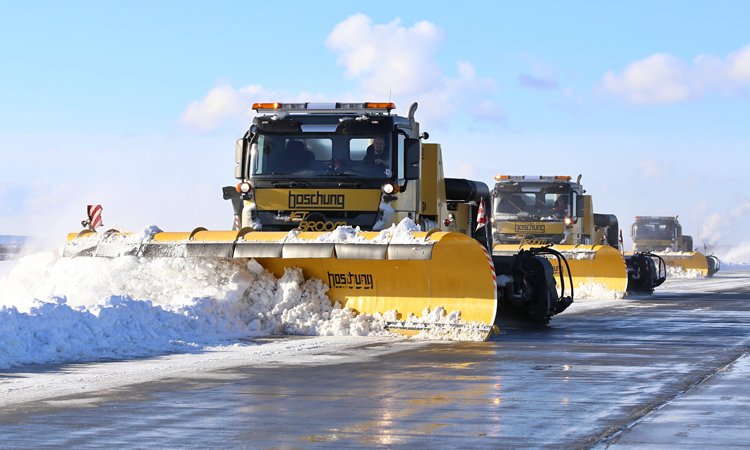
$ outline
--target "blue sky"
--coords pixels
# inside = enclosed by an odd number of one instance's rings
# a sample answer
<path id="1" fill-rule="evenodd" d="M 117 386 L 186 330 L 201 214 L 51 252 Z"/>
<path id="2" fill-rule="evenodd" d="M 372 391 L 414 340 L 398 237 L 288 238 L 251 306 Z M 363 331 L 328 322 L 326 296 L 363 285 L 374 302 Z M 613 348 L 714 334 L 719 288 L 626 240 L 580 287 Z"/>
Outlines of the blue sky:
<path id="1" fill-rule="evenodd" d="M 231 206 L 221 198 L 221 186 L 233 184 L 233 143 L 250 126 L 252 102 L 282 100 L 386 100 L 389 94 L 403 115 L 414 100 L 420 103 L 417 117 L 432 142 L 442 143 L 447 176 L 473 178 L 490 184 L 495 173 L 583 175 L 583 183 L 599 212 L 617 214 L 626 235 L 635 215 L 679 215 L 686 231 L 708 242 L 749 247 L 750 195 L 745 181 L 750 145 L 750 2 L 632 2 L 614 5 L 603 2 L 464 2 L 441 7 L 433 2 L 131 2 L 3 2 L 0 7 L 0 234 L 59 234 L 77 231 L 87 203 L 104 204 L 104 224 L 138 230 L 152 223 L 176 232 L 200 226 L 223 230 L 231 225 Z"/>

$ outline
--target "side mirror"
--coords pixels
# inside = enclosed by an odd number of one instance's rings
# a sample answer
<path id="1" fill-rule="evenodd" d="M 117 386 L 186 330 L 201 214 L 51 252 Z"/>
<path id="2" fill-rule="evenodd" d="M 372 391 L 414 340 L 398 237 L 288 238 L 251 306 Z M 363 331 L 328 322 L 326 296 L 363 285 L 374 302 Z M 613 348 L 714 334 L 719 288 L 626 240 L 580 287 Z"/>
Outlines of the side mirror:
<path id="1" fill-rule="evenodd" d="M 242 164 L 243 159 L 244 139 L 238 139 L 236 143 L 235 158 L 235 162 L 238 164 Z"/>
<path id="2" fill-rule="evenodd" d="M 236 141 L 235 157 L 235 161 L 238 165 L 235 168 L 234 174 L 236 179 L 242 179 L 245 171 L 244 163 L 245 159 L 244 156 L 244 149 L 245 139 L 240 139 Z"/>
<path id="3" fill-rule="evenodd" d="M 575 216 L 578 217 L 584 217 L 585 213 L 584 211 L 585 207 L 585 197 L 582 195 L 575 193 L 576 199 L 576 207 Z"/>
<path id="4" fill-rule="evenodd" d="M 419 139 L 407 138 L 404 142 L 405 155 L 404 156 L 404 176 L 406 180 L 416 180 L 420 178 L 421 147 Z"/>

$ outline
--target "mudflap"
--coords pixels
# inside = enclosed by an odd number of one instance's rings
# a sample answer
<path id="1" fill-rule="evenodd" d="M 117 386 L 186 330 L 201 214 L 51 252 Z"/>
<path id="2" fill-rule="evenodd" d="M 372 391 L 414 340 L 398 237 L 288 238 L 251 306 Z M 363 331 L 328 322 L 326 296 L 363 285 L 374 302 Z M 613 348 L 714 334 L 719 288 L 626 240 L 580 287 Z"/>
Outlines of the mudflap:
<path id="1" fill-rule="evenodd" d="M 536 256 L 528 251 L 521 250 L 518 254 L 511 256 L 492 256 L 498 277 L 504 275 L 513 279 L 505 278 L 506 283 L 498 283 L 500 310 L 525 313 L 530 321 L 547 324 L 552 316 L 562 312 L 573 302 L 572 296 L 558 296 L 553 266 L 547 258 Z"/>

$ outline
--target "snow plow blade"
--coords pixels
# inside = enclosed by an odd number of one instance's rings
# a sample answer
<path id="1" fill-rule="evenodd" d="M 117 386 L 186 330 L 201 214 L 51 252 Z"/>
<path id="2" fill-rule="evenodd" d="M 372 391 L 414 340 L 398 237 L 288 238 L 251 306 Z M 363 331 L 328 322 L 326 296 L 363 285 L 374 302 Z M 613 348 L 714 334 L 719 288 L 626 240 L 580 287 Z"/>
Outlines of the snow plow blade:
<path id="1" fill-rule="evenodd" d="M 667 266 L 680 268 L 685 271 L 696 270 L 706 277 L 710 277 L 719 270 L 719 259 L 712 255 L 706 256 L 699 252 L 652 252 L 664 260 Z"/>
<path id="2" fill-rule="evenodd" d="M 482 333 L 485 340 L 490 336 L 496 318 L 497 302 L 495 275 L 491 260 L 478 242 L 460 233 L 450 232 L 418 232 L 413 234 L 419 243 L 373 243 L 379 232 L 362 232 L 358 235 L 367 241 L 360 243 L 315 242 L 324 232 L 300 232 L 294 242 L 286 242 L 287 232 L 255 232 L 247 228 L 237 231 L 209 231 L 199 228 L 192 232 L 180 233 L 161 232 L 139 242 L 137 236 L 131 234 L 82 232 L 68 235 L 68 242 L 63 251 L 63 257 L 109 257 L 128 256 L 145 257 L 252 258 L 280 279 L 287 268 L 300 267 L 306 279 L 318 278 L 329 286 L 328 298 L 358 312 L 370 314 L 396 311 L 398 320 L 387 323 L 390 330 L 407 335 L 434 330 L 441 334 Z M 411 314 L 421 319 L 426 309 L 434 311 L 441 306 L 447 314 L 460 310 L 461 323 L 424 323 L 407 320 Z"/>
<path id="3" fill-rule="evenodd" d="M 607 290 L 626 292 L 628 279 L 627 267 L 621 254 L 611 246 L 603 245 L 556 245 L 549 248 L 559 252 L 564 256 L 570 269 L 570 275 L 574 287 L 578 288 L 581 284 L 600 284 L 605 286 Z M 494 255 L 510 256 L 518 253 L 522 248 L 527 250 L 535 246 L 527 245 L 522 246 L 502 244 L 496 244 L 493 251 Z M 559 277 L 559 270 L 563 271 L 563 275 L 567 280 L 568 276 L 567 270 L 564 265 L 559 269 L 558 265 L 553 264 L 555 277 Z"/>

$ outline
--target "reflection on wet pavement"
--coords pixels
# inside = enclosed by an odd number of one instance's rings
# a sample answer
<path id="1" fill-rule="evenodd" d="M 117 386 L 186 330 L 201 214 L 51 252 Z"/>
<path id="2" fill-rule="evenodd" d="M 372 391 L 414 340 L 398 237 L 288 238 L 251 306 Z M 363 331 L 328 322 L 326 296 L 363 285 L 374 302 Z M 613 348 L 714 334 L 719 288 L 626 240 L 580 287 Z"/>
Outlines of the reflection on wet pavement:
<path id="1" fill-rule="evenodd" d="M 465 342 L 404 345 L 404 350 L 364 362 L 311 365 L 293 364 L 259 367 L 238 367 L 213 373 L 208 377 L 186 375 L 108 392 L 62 398 L 16 410 L 12 417 L 4 415 L 0 427 L 4 446 L 26 448 L 94 448 L 105 444 L 122 448 L 580 448 L 594 447 L 662 404 L 667 403 L 716 370 L 746 353 L 750 327 L 750 292 L 734 292 L 728 295 L 654 297 L 622 300 L 627 306 L 585 310 L 559 316 L 544 330 L 509 321 L 503 327 L 505 332 L 488 343 Z M 695 429 L 684 428 L 674 433 L 695 433 Z"/>

